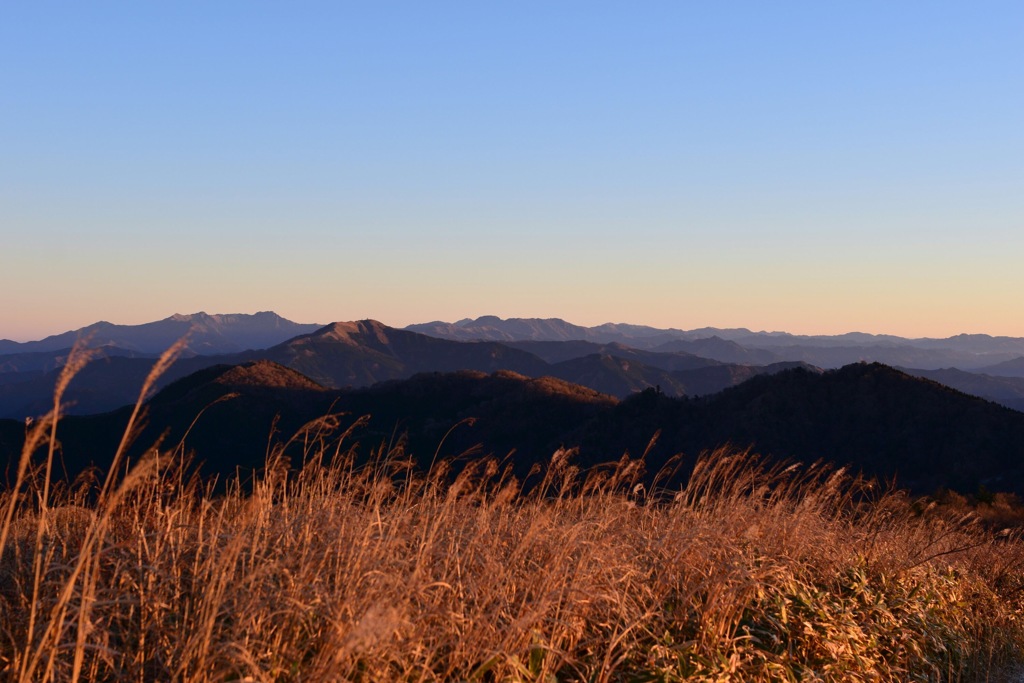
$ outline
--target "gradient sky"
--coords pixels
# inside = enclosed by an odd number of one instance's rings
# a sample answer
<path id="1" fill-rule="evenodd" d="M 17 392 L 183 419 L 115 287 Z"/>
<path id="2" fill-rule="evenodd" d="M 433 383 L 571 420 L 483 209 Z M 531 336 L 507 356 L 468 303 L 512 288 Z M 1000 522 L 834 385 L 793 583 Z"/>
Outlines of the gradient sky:
<path id="1" fill-rule="evenodd" d="M 561 317 L 583 325 L 614 321 L 678 327 L 735 326 L 806 333 L 873 332 L 925 337 L 975 332 L 1024 336 L 1024 3 L 1014 2 L 254 2 L 32 2 L 0 7 L 0 338 L 27 340 L 96 322 L 141 323 L 178 313 L 274 311 L 303 323 L 373 317 L 391 325 L 483 315 Z"/>

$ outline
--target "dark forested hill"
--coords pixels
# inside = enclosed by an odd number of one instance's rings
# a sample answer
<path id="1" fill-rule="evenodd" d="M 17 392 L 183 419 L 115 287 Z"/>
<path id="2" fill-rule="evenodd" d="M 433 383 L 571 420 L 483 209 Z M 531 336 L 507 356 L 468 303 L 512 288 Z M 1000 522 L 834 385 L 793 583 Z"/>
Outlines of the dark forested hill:
<path id="1" fill-rule="evenodd" d="M 1024 415 L 879 364 L 858 364 L 823 373 L 794 369 L 755 377 L 734 388 L 702 399 L 672 398 L 651 388 L 622 401 L 554 378 L 533 379 L 510 372 L 427 373 L 358 390 L 333 391 L 292 370 L 266 360 L 240 366 L 213 366 L 171 384 L 148 403 L 147 427 L 137 441 L 136 454 L 162 437 L 166 447 L 183 442 L 206 465 L 204 471 L 224 475 L 261 465 L 269 444 L 328 412 L 341 412 L 344 426 L 367 414 L 369 420 L 352 435 L 364 457 L 372 448 L 402 444 L 422 465 L 437 452 L 444 458 L 469 451 L 510 457 L 519 472 L 548 459 L 557 447 L 580 445 L 579 464 L 586 465 L 616 460 L 626 451 L 640 455 L 657 432 L 660 436 L 649 454 L 648 468 L 653 473 L 678 453 L 690 465 L 699 453 L 726 444 L 752 449 L 773 458 L 833 462 L 928 493 L 941 485 L 969 492 L 983 484 L 990 489 L 1024 492 Z M 129 411 L 122 410 L 102 415 L 66 418 L 60 425 L 61 472 L 75 473 L 90 462 L 102 466 L 113 452 Z M 0 421 L 0 457 L 13 463 L 25 428 L 22 422 Z M 294 448 L 289 453 L 297 465 L 303 458 Z"/>
<path id="2" fill-rule="evenodd" d="M 779 457 L 810 461 L 822 459 L 885 478 L 896 477 L 901 484 L 923 492 L 942 485 L 969 491 L 983 483 L 990 488 L 1024 491 L 1024 415 L 925 379 L 916 378 L 880 364 L 856 364 L 821 374 L 799 369 L 758 377 L 704 400 L 677 400 L 650 391 L 622 402 L 589 434 L 584 451 L 589 460 L 600 459 L 607 450 L 641 452 L 657 429 L 663 432 L 652 453 L 655 464 L 678 452 L 693 454 L 727 443 Z"/>

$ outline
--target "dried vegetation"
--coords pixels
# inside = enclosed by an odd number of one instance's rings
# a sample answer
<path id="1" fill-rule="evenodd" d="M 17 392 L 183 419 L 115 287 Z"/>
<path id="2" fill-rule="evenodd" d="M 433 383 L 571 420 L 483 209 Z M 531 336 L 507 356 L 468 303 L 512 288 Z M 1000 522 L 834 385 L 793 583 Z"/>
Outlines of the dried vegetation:
<path id="1" fill-rule="evenodd" d="M 291 471 L 280 446 L 269 454 L 266 470 L 246 487 L 215 495 L 198 479 L 185 477 L 182 450 L 153 451 L 130 469 L 116 465 L 103 479 L 50 487 L 53 415 L 33 425 L 16 480 L 0 499 L 0 670 L 9 681 L 453 681 L 892 681 L 987 680 L 1019 661 L 1024 640 L 1024 539 L 938 505 L 928 507 L 824 467 L 766 467 L 749 455 L 721 451 L 704 456 L 684 490 L 647 492 L 637 485 L 642 463 L 625 458 L 604 468 L 580 473 L 564 451 L 527 481 L 517 481 L 494 460 L 439 461 L 420 474 L 402 453 L 381 451 L 359 468 L 340 417 L 330 416 L 311 424 L 292 441 L 302 446 L 307 460 L 300 472 Z"/>

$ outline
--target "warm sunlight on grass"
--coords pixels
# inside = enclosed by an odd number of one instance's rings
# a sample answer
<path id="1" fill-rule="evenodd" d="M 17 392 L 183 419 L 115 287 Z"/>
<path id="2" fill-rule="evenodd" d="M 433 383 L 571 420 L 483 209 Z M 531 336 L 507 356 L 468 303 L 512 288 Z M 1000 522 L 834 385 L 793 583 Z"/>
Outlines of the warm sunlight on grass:
<path id="1" fill-rule="evenodd" d="M 882 492 L 828 468 L 766 467 L 749 455 L 721 451 L 704 456 L 684 490 L 647 492 L 636 486 L 642 464 L 627 459 L 591 472 L 579 472 L 566 451 L 525 482 L 515 480 L 490 459 L 438 464 L 420 475 L 401 451 L 380 452 L 361 468 L 339 417 L 329 417 L 308 426 L 295 440 L 305 451 L 306 466 L 296 474 L 276 449 L 258 480 L 216 496 L 197 479 L 186 477 L 181 452 L 155 450 L 122 477 L 116 468 L 103 485 L 47 486 L 49 418 L 32 425 L 18 481 L 0 497 L 0 668 L 8 680 L 371 681 L 985 680 L 1018 661 L 1024 641 L 1024 540 L 937 505 L 923 508 L 898 492 Z"/>

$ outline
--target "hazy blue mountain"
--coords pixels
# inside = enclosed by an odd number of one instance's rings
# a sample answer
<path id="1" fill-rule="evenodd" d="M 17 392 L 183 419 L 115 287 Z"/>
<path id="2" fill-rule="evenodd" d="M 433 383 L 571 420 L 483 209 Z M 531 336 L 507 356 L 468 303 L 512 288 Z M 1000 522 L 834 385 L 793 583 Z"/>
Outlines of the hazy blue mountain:
<path id="1" fill-rule="evenodd" d="M 506 346 L 531 353 L 539 357 L 548 363 L 556 363 L 595 354 L 610 352 L 610 345 L 581 340 L 554 341 L 518 340 L 500 342 Z M 623 349 L 628 348 L 620 345 Z"/>
<path id="2" fill-rule="evenodd" d="M 845 347 L 879 347 L 908 346 L 923 349 L 938 350 L 977 355 L 1000 354 L 1024 354 L 1024 338 L 1000 337 L 983 334 L 960 334 L 945 338 L 907 338 L 891 335 L 854 332 L 836 335 L 797 335 L 784 332 L 758 332 L 730 330 L 718 335 L 745 345 L 761 348 L 769 348 L 782 346 Z"/>
<path id="3" fill-rule="evenodd" d="M 963 369 L 972 369 L 998 358 L 1002 358 L 1003 354 L 995 353 L 985 356 L 942 348 L 924 348 L 908 345 L 838 346 L 825 345 L 821 346 L 813 346 L 802 344 L 795 344 L 790 346 L 773 346 L 768 349 L 778 360 L 805 362 L 822 368 L 836 368 L 859 362 L 879 362 L 887 365 L 928 369 L 937 369 L 949 367 L 957 367 Z M 752 350 L 759 350 L 757 346 L 747 346 Z"/>
<path id="4" fill-rule="evenodd" d="M 675 352 L 692 354 L 725 363 L 735 363 L 751 365 L 766 364 L 777 362 L 780 356 L 769 350 L 747 348 L 734 341 L 715 336 L 701 338 L 672 340 L 654 348 L 653 351 L 664 353 Z"/>
<path id="5" fill-rule="evenodd" d="M 1024 356 L 1011 359 L 989 366 L 982 366 L 975 371 L 995 376 L 1014 377 L 1020 377 L 1024 378 Z"/>
<path id="6" fill-rule="evenodd" d="M 436 321 L 429 323 L 409 325 L 405 329 L 442 338 L 461 340 L 522 341 L 589 341 L 599 344 L 620 343 L 639 349 L 649 348 L 684 335 L 681 330 L 663 329 L 640 325 L 609 323 L 593 327 L 578 326 L 560 319 L 513 318 L 503 319 L 496 316 L 484 316 L 474 319 L 465 319 L 452 323 Z"/>
<path id="7" fill-rule="evenodd" d="M 985 334 L 960 334 L 948 338 L 940 339 L 914 339 L 909 341 L 914 345 L 924 348 L 942 348 L 969 353 L 985 355 L 996 354 L 1010 354 L 1016 356 L 1024 355 L 1024 339 L 1004 336 L 993 336 Z"/>
<path id="8" fill-rule="evenodd" d="M 558 363 L 568 360 L 596 354 L 610 355 L 639 362 L 645 365 L 671 371 L 692 369 L 720 365 L 719 361 L 682 351 L 657 352 L 633 348 L 620 343 L 601 343 L 582 341 L 550 342 L 539 341 L 502 342 L 504 345 L 532 353 L 549 363 Z"/>
<path id="9" fill-rule="evenodd" d="M 266 348 L 300 335 L 315 331 L 320 325 L 296 323 L 285 319 L 272 312 L 262 312 L 254 314 L 223 314 L 211 315 L 201 312 L 189 315 L 174 315 L 163 320 L 139 325 L 117 325 L 104 321 L 37 341 L 19 343 L 0 339 L 0 354 L 58 351 L 72 347 L 79 338 L 89 337 L 89 346 L 111 346 L 145 354 L 160 354 L 188 333 L 187 352 L 197 354 L 219 354 Z"/>
<path id="10" fill-rule="evenodd" d="M 0 384 L 6 383 L 4 378 L 11 375 L 22 374 L 22 379 L 28 377 L 30 373 L 44 374 L 64 366 L 71 349 L 66 348 L 54 351 L 43 351 L 16 353 L 0 355 Z M 92 349 L 95 358 L 128 357 L 148 357 L 154 354 L 145 354 L 108 345 Z"/>
<path id="11" fill-rule="evenodd" d="M 930 370 L 900 368 L 903 372 L 935 381 L 964 393 L 983 398 L 1013 409 L 1024 412 L 1024 377 L 1003 377 L 975 372 L 968 372 L 953 368 Z"/>
<path id="12" fill-rule="evenodd" d="M 880 335 L 857 332 L 846 333 L 837 335 L 798 335 L 780 331 L 772 332 L 758 332 L 733 330 L 719 336 L 727 338 L 742 344 L 754 346 L 760 348 L 769 348 L 780 346 L 850 347 L 897 346 L 905 344 L 912 344 L 913 340 L 891 335 Z"/>
<path id="13" fill-rule="evenodd" d="M 856 332 L 838 335 L 795 335 L 783 332 L 756 332 L 743 328 L 703 328 L 692 330 L 662 329 L 639 325 L 608 324 L 591 327 L 578 326 L 559 319 L 501 319 L 494 315 L 451 323 L 437 322 L 407 327 L 436 337 L 462 340 L 483 339 L 506 341 L 588 341 L 600 344 L 619 343 L 638 349 L 662 351 L 682 351 L 729 363 L 764 364 L 782 361 L 807 363 L 818 367 L 835 368 L 856 362 L 882 362 L 887 364 L 928 369 L 955 367 L 962 369 L 977 369 L 1024 355 L 1024 338 L 998 337 L 962 334 L 944 339 L 913 339 Z"/>
<path id="14" fill-rule="evenodd" d="M 763 374 L 772 374 L 800 367 L 812 372 L 821 373 L 820 369 L 801 363 L 778 363 L 762 366 L 715 363 L 710 363 L 674 370 L 645 363 L 632 357 L 625 357 L 605 352 L 566 360 L 552 365 L 550 375 L 621 398 L 626 398 L 637 392 L 652 388 L 670 397 L 703 396 L 717 393 Z M 661 357 L 671 357 L 672 354 L 649 354 L 656 361 Z"/>
<path id="15" fill-rule="evenodd" d="M 822 369 L 800 362 L 781 362 L 763 365 L 722 364 L 673 372 L 671 376 L 686 396 L 707 396 L 738 385 L 754 377 L 761 375 L 769 375 L 798 368 L 814 373 L 821 373 Z"/>
<path id="16" fill-rule="evenodd" d="M 136 401 L 142 386 L 156 359 L 113 356 L 96 358 L 75 375 L 63 397 L 63 413 L 73 415 L 87 415 L 116 409 Z M 54 388 L 62 369 L 56 369 L 45 373 L 32 371 L 0 374 L 0 417 L 20 419 L 42 415 L 52 409 Z M 226 362 L 238 362 L 243 359 L 233 356 L 196 356 L 177 360 L 157 383 L 157 389 L 177 379 L 214 364 Z"/>
<path id="17" fill-rule="evenodd" d="M 675 379 L 673 373 L 667 370 L 647 365 L 639 361 L 603 353 L 598 353 L 554 363 L 546 373 L 572 383 L 588 387 L 620 398 L 648 388 L 659 388 L 670 396 L 677 396 L 685 394 L 685 387 Z"/>

